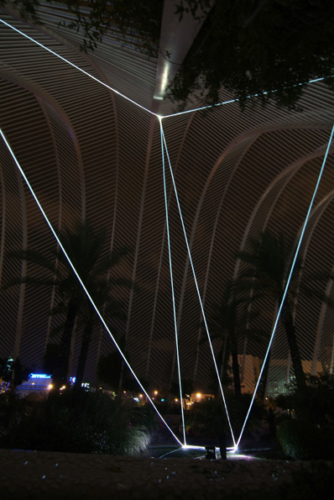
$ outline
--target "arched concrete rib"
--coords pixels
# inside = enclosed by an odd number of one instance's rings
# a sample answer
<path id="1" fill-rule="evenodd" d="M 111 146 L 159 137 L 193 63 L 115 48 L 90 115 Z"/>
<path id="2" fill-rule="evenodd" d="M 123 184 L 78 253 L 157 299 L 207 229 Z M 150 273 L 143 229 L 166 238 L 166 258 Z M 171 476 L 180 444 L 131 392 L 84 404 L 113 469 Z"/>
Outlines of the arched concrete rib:
<path id="1" fill-rule="evenodd" d="M 142 190 L 139 218 L 138 223 L 137 230 L 136 243 L 132 276 L 132 281 L 134 284 L 135 281 L 140 244 L 141 232 L 143 220 L 144 209 L 148 176 L 150 164 L 150 160 L 153 140 L 154 130 L 158 123 L 156 116 L 155 115 L 150 118 L 149 130 L 147 142 L 147 148 L 145 164 L 143 185 Z M 127 320 L 124 337 L 126 343 L 129 332 L 131 318 L 131 314 L 134 292 L 134 286 L 131 287 L 127 316 Z M 120 378 L 119 386 L 121 386 L 123 375 L 124 367 L 124 363 L 122 366 L 122 374 Z"/>
<path id="2" fill-rule="evenodd" d="M 59 155 L 58 148 L 53 128 L 50 122 L 49 116 L 45 108 L 43 100 L 39 97 L 35 96 L 38 102 L 45 118 L 50 134 L 52 141 L 53 146 L 56 159 L 56 164 L 58 179 L 58 187 L 59 200 L 58 204 L 59 208 L 58 221 L 58 227 L 61 231 L 62 225 L 62 189 L 61 172 Z M 45 344 L 45 353 L 49 341 L 51 329 L 52 321 L 52 317 L 50 314 L 48 318 L 48 323 Z M 55 301 L 56 291 L 55 287 L 53 287 L 51 298 L 50 310 L 52 310 L 54 306 Z M 55 266 L 55 272 L 58 267 L 58 262 L 56 259 Z"/>
<path id="3" fill-rule="evenodd" d="M 25 296 L 25 291 L 26 285 L 21 282 L 19 294 L 19 300 L 16 324 L 15 339 L 12 351 L 12 356 L 15 360 L 19 357 L 23 326 L 23 316 Z M 16 177 L 19 194 L 21 208 L 22 226 L 22 249 L 27 250 L 28 239 L 27 218 L 25 196 L 23 185 L 23 180 L 15 166 L 15 177 Z M 26 276 L 27 262 L 23 260 L 21 264 L 21 275 L 22 279 Z M 5 183 L 3 182 L 2 187 L 3 195 L 5 190 Z M 5 240 L 5 232 L 3 235 L 3 242 L 2 246 L 4 246 Z M 2 182 L 4 179 L 3 172 L 1 174 Z M 7 210 L 5 210 L 3 217 L 7 214 Z M 2 171 L 2 165 L 0 162 L 0 168 Z M 6 222 L 3 227 L 6 228 Z M 2 141 L 1 136 L 0 141 Z M 10 159 L 11 163 L 12 159 Z"/>
<path id="4" fill-rule="evenodd" d="M 302 262 L 305 262 L 314 232 L 321 218 L 326 210 L 332 202 L 334 198 L 334 189 L 325 196 L 325 197 L 321 199 L 313 210 L 310 216 L 310 219 L 304 245 L 303 244 Z M 316 337 L 314 344 L 312 363 L 310 374 L 312 375 L 316 375 L 317 365 L 319 357 L 319 353 L 321 340 L 326 313 L 328 309 L 328 303 L 322 302 L 318 321 Z M 325 286 L 324 295 L 329 297 L 333 283 L 333 279 L 329 277 Z M 300 235 L 302 228 L 300 228 L 296 237 L 297 242 Z M 301 280 L 303 269 L 300 270 L 299 281 Z M 333 264 L 330 274 L 333 275 Z"/>
<path id="5" fill-rule="evenodd" d="M 223 160 L 239 145 L 250 140 L 253 142 L 257 138 L 263 133 L 281 130 L 292 129 L 296 127 L 309 128 L 310 125 L 305 123 L 304 121 L 297 121 L 297 123 L 293 123 L 289 122 L 277 124 L 267 124 L 266 126 L 256 127 L 242 134 L 232 141 L 219 157 L 211 170 L 206 183 L 203 189 L 197 208 L 195 216 L 193 221 L 191 234 L 189 238 L 190 251 L 193 245 L 199 219 L 201 209 L 208 189 L 218 168 L 219 168 Z M 186 288 L 186 284 L 189 268 L 189 258 L 187 257 L 186 259 L 180 296 L 178 315 L 180 319 L 182 315 L 182 307 Z M 210 262 L 209 261 L 207 268 L 205 279 L 207 283 L 210 266 Z M 235 168 L 232 175 L 236 172 Z M 230 184 L 232 179 L 228 180 Z"/>
<path id="6" fill-rule="evenodd" d="M 244 233 L 238 252 L 244 251 L 244 247 L 248 238 L 251 227 L 259 210 L 260 210 L 262 204 L 266 198 L 279 182 L 286 179 L 282 187 L 279 191 L 271 208 L 266 217 L 261 231 L 265 230 L 272 212 L 282 193 L 292 177 L 306 162 L 323 155 L 324 150 L 311 151 L 312 152 L 297 160 L 292 164 L 285 168 L 271 183 L 266 190 L 261 196 L 252 213 L 244 232 Z M 233 279 L 237 278 L 240 265 L 240 259 L 237 259 L 233 275 Z"/>
<path id="7" fill-rule="evenodd" d="M 272 213 L 282 194 L 292 178 L 305 163 L 323 155 L 326 148 L 325 145 L 322 149 L 312 152 L 297 160 L 292 164 L 285 168 L 283 172 L 274 179 L 260 198 L 249 219 L 240 246 L 239 251 L 243 251 L 253 223 L 265 200 L 280 182 L 282 183 L 268 212 L 266 215 L 262 228 L 262 232 L 265 231 L 270 219 Z M 235 265 L 233 279 L 237 278 L 241 262 L 240 258 L 238 258 Z M 274 321 L 278 311 L 274 312 L 273 322 Z M 287 371 L 289 371 L 290 363 L 287 363 Z M 299 300 L 296 297 L 295 301 Z"/>
<path id="8" fill-rule="evenodd" d="M 68 115 L 59 103 L 44 89 L 40 87 L 37 83 L 33 82 L 22 75 L 15 69 L 9 67 L 6 63 L 5 67 L 0 62 L 0 77 L 1 77 L 26 90 L 32 94 L 40 102 L 44 102 L 49 106 L 50 106 L 63 122 L 68 130 L 70 136 L 72 140 L 77 157 L 79 174 L 81 179 L 82 205 L 81 209 L 83 214 L 85 213 L 85 199 L 84 176 L 83 162 L 79 143 L 75 129 Z"/>

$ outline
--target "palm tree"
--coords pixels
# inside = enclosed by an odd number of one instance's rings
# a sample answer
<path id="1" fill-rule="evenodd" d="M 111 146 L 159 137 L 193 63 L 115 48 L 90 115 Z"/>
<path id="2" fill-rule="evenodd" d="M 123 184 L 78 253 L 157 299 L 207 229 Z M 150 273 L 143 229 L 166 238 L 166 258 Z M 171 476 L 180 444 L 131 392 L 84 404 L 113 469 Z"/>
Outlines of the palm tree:
<path id="1" fill-rule="evenodd" d="M 250 265 L 249 269 L 241 274 L 239 281 L 239 289 L 245 291 L 251 291 L 253 301 L 261 298 L 265 295 L 272 296 L 277 303 L 281 303 L 292 260 L 292 255 L 290 251 L 287 247 L 284 235 L 280 234 L 279 238 L 274 237 L 269 230 L 265 230 L 258 241 L 252 240 L 251 243 L 253 249 L 252 253 L 242 252 L 237 253 L 237 257 Z M 294 272 L 289 290 L 284 302 L 281 313 L 281 320 L 285 330 L 295 377 L 298 389 L 304 389 L 306 385 L 305 375 L 303 370 L 293 317 L 294 300 L 296 296 L 295 286 L 297 274 L 301 269 L 301 259 L 297 259 Z"/>
<path id="2" fill-rule="evenodd" d="M 51 314 L 65 313 L 66 318 L 63 327 L 57 357 L 56 367 L 52 377 L 59 383 L 66 383 L 67 379 L 72 337 L 76 320 L 85 318 L 87 322 L 83 343 L 80 364 L 80 370 L 84 369 L 86 359 L 94 321 L 92 314 L 93 308 L 88 303 L 88 299 L 63 252 L 58 247 L 47 256 L 31 250 L 11 252 L 9 257 L 27 260 L 46 272 L 45 278 L 31 276 L 13 279 L 7 284 L 6 288 L 18 284 L 24 283 L 47 287 L 55 287 L 59 301 L 57 306 L 52 310 Z M 88 291 L 97 301 L 98 306 L 102 306 L 105 300 L 107 311 L 113 301 L 115 314 L 120 305 L 115 298 L 111 301 L 111 289 L 114 284 L 130 286 L 130 280 L 114 279 L 108 276 L 108 271 L 116 266 L 130 251 L 125 247 L 113 252 L 105 257 L 100 257 L 106 243 L 106 234 L 104 230 L 96 232 L 90 222 L 77 222 L 73 231 L 68 228 L 63 231 L 59 231 L 59 238 L 81 279 Z"/>
<path id="3" fill-rule="evenodd" d="M 249 328 L 249 323 L 259 315 L 256 311 L 248 312 L 248 307 L 249 301 L 243 297 L 238 297 L 235 293 L 234 284 L 229 282 L 225 288 L 221 301 L 215 305 L 214 312 L 209 321 L 209 327 L 211 334 L 211 340 L 218 339 L 223 341 L 221 351 L 217 357 L 221 359 L 222 365 L 226 365 L 226 357 L 231 355 L 234 390 L 236 398 L 240 400 L 241 394 L 241 389 L 240 372 L 238 358 L 238 346 L 241 335 L 251 336 L 256 340 L 263 338 L 263 332 Z M 201 342 L 206 341 L 208 337 L 204 336 Z"/>
<path id="4" fill-rule="evenodd" d="M 118 320 L 125 321 L 127 317 L 124 311 L 123 303 L 116 298 L 113 289 L 122 286 L 131 287 L 132 282 L 121 278 L 116 279 L 111 277 L 107 280 L 106 276 L 99 282 L 95 281 L 89 287 L 90 293 L 97 307 L 104 312 L 104 319 L 108 322 L 118 319 Z M 87 296 L 85 296 L 78 314 L 78 327 L 83 326 L 82 340 L 77 368 L 75 385 L 80 388 L 83 380 L 86 362 L 89 350 L 89 347 L 96 324 L 100 322 L 100 320 Z"/>

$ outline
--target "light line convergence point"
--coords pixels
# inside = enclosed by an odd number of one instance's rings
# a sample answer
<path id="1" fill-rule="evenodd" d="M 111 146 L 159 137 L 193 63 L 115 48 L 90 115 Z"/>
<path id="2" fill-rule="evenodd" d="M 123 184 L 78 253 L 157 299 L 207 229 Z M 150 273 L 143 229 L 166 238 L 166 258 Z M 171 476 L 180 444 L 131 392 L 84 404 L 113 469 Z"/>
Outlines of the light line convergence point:
<path id="1" fill-rule="evenodd" d="M 164 133 L 161 119 L 160 118 L 161 139 L 163 140 L 164 150 L 162 146 L 162 151 L 163 171 L 165 171 L 164 158 L 164 153 L 166 152 L 168 163 L 178 209 L 186 245 L 190 264 L 198 297 L 202 315 L 209 343 L 214 366 L 218 381 L 228 423 L 234 445 L 236 446 L 235 436 L 233 430 L 223 389 L 215 356 L 209 331 L 203 304 L 194 267 L 191 253 L 180 204 L 174 175 L 168 151 L 166 139 Z M 168 207 L 167 200 L 165 197 L 166 212 L 168 215 Z M 169 239 L 168 219 L 166 225 L 168 237 Z M 164 189 L 166 183 L 164 173 Z"/>
<path id="2" fill-rule="evenodd" d="M 156 117 L 161 121 L 162 119 L 185 114 L 193 113 L 199 111 L 217 107 L 228 104 L 239 102 L 238 98 L 220 102 L 215 104 L 207 105 L 201 107 L 174 113 L 163 116 L 157 114 L 127 96 L 89 73 L 54 51 L 5 21 L 0 18 L 0 22 L 34 43 L 53 55 L 76 69 L 87 76 L 116 94 L 122 97 L 136 106 Z M 326 77 L 322 77 L 310 80 L 306 82 L 293 85 L 297 86 L 319 82 L 331 77 L 330 75 Z M 259 95 L 260 94 L 248 95 L 246 99 L 250 99 Z M 267 94 L 270 92 L 267 91 L 262 94 Z M 275 90 L 271 92 L 276 92 Z"/>

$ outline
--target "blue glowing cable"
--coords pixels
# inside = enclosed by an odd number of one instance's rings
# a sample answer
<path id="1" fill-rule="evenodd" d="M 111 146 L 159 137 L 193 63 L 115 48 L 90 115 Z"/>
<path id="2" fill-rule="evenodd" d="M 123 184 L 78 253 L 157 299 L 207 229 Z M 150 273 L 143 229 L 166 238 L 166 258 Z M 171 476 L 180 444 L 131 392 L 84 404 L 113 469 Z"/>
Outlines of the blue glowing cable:
<path id="1" fill-rule="evenodd" d="M 253 405 L 260 382 L 269 354 L 276 330 L 279 319 L 287 293 L 291 280 L 295 265 L 302 241 L 310 215 L 318 189 L 323 173 L 332 141 L 334 132 L 334 125 L 333 125 L 329 140 L 321 167 L 311 201 L 304 221 L 301 233 L 294 256 L 288 278 L 285 287 L 281 302 L 278 311 L 268 346 L 262 365 L 252 398 L 237 442 L 236 447 L 239 445 L 241 439 Z"/>
<path id="2" fill-rule="evenodd" d="M 182 386 L 181 377 L 181 373 L 179 353 L 178 338 L 178 333 L 177 320 L 175 299 L 174 286 L 172 264 L 172 260 L 170 240 L 169 222 L 168 209 L 168 204 L 167 193 L 165 165 L 164 142 L 164 135 L 162 125 L 161 118 L 159 118 L 161 137 L 162 164 L 163 172 L 163 178 L 164 196 L 166 219 L 166 229 L 168 249 L 170 276 L 172 297 L 174 328 L 175 335 L 176 353 L 178 372 L 178 376 L 180 396 L 180 401 L 183 433 L 184 445 L 186 445 L 186 439 L 185 426 L 183 404 Z"/>
<path id="3" fill-rule="evenodd" d="M 58 244 L 65 256 L 86 295 L 91 303 L 100 320 L 114 343 L 118 351 L 143 392 L 162 421 L 178 443 L 182 446 L 181 442 L 169 426 L 158 410 L 137 376 L 122 352 L 110 330 L 84 284 L 61 242 L 57 234 L 53 228 L 36 195 L 26 176 L 17 159 L 1 129 L 0 130 L 0 134 L 22 176 L 36 203 L 50 229 Z"/>
<path id="4" fill-rule="evenodd" d="M 110 90 L 138 107 L 156 117 L 156 113 L 154 113 L 125 95 L 110 86 L 92 75 L 78 66 L 68 60 L 52 50 L 36 40 L 13 26 L 0 18 L 0 22 L 18 33 L 47 51 L 61 60 L 67 63 L 87 76 Z"/>
<path id="5" fill-rule="evenodd" d="M 161 132 L 163 139 L 173 185 L 175 195 L 182 227 L 186 245 L 189 259 L 194 279 L 196 289 L 199 300 L 202 315 L 208 339 L 216 373 L 221 393 L 230 430 L 234 445 L 236 444 L 233 429 L 231 423 L 226 401 L 225 396 L 221 382 L 219 372 L 214 353 L 213 347 L 210 336 L 201 296 L 196 275 L 191 254 L 181 208 L 171 163 L 169 155 L 166 141 L 162 125 L 162 121 L 160 119 Z"/>

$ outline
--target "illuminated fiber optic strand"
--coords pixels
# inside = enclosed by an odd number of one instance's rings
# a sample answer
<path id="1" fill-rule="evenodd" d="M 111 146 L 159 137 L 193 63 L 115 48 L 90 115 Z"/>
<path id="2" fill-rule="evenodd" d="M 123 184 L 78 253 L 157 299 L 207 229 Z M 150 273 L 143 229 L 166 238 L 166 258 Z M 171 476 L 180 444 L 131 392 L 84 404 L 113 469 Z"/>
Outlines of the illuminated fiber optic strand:
<path id="1" fill-rule="evenodd" d="M 162 166 L 163 172 L 164 201 L 165 203 L 166 225 L 166 229 L 168 250 L 168 254 L 170 274 L 171 287 L 173 312 L 174 328 L 175 338 L 176 352 L 178 375 L 180 397 L 180 401 L 182 424 L 184 444 L 185 446 L 186 444 L 185 423 L 184 419 L 183 398 L 182 390 L 181 373 L 179 350 L 178 330 L 177 321 L 173 276 L 172 261 L 170 238 L 169 226 L 168 203 L 167 194 L 165 165 L 164 142 L 164 136 L 161 118 L 159 118 L 161 137 Z"/>
<path id="2" fill-rule="evenodd" d="M 224 392 L 221 381 L 212 343 L 207 322 L 203 304 L 194 267 L 185 226 L 181 208 L 174 176 L 172 167 L 168 151 L 166 140 L 163 129 L 162 124 L 162 120 L 160 120 L 161 133 L 167 157 L 175 195 L 184 236 L 187 249 L 188 256 L 192 271 L 201 311 L 205 327 L 216 374 L 223 401 L 224 406 L 233 442 L 236 446 L 235 438 L 233 430 L 231 423 Z"/>
<path id="3" fill-rule="evenodd" d="M 297 258 L 308 222 L 310 217 L 311 212 L 318 189 L 323 173 L 333 138 L 334 132 L 334 123 L 333 125 L 327 147 L 322 164 L 314 190 L 302 228 L 292 263 L 288 278 L 287 280 L 282 298 L 277 314 L 266 353 L 262 365 L 252 398 L 237 442 L 235 446 L 238 446 L 242 437 L 244 430 L 250 414 L 256 395 L 260 382 L 269 354 L 276 331 L 278 322 L 283 306 L 291 280 Z"/>
<path id="4" fill-rule="evenodd" d="M 110 86 L 96 77 L 92 75 L 78 66 L 54 51 L 18 29 L 13 26 L 0 18 L 0 22 L 13 30 L 34 43 L 45 50 L 71 66 L 103 86 L 130 102 L 138 107 L 154 116 L 158 116 L 157 115 L 142 105 L 141 105 L 132 99 L 121 93 L 121 92 Z"/>
<path id="5" fill-rule="evenodd" d="M 163 118 L 168 118 L 192 113 L 197 111 L 201 111 L 217 107 L 224 105 L 233 103 L 240 102 L 240 98 L 237 98 L 209 105 L 208 105 L 193 109 L 189 110 L 182 111 L 164 116 Z M 306 82 L 293 85 L 292 88 L 298 86 L 310 84 L 322 81 L 328 78 L 332 78 L 332 76 L 327 77 L 322 77 L 310 80 Z M 246 99 L 251 99 L 259 96 L 260 94 L 256 93 L 251 95 L 246 96 Z M 264 91 L 261 95 L 269 95 L 269 91 Z M 277 89 L 270 92 L 273 93 L 277 93 Z M 290 86 L 286 88 L 291 88 Z"/>
<path id="6" fill-rule="evenodd" d="M 67 59 L 23 32 L 2 19 L 0 19 L 1 23 L 10 28 L 21 35 L 61 60 L 79 71 L 116 94 L 122 97 L 136 106 L 154 116 L 158 116 L 159 120 L 172 117 L 196 112 L 238 102 L 241 100 L 239 99 L 233 99 L 210 105 L 208 105 L 197 108 L 163 116 L 153 112 L 148 109 L 114 88 L 89 73 Z M 322 77 L 305 82 L 293 85 L 292 87 L 319 82 L 332 77 L 331 75 L 326 77 Z M 250 99 L 259 95 L 260 94 L 254 94 L 246 97 L 246 99 Z M 262 93 L 266 95 L 270 92 L 266 91 Z M 275 93 L 277 90 L 271 92 Z"/>
<path id="7" fill-rule="evenodd" d="M 68 255 L 52 225 L 48 218 L 31 185 L 8 142 L 1 129 L 0 130 L 0 134 L 24 180 L 45 220 L 57 242 L 71 267 L 81 286 L 110 337 L 124 361 L 142 390 L 153 407 L 157 414 L 178 443 L 182 446 L 181 442 L 169 426 L 156 407 L 154 403 L 145 389 L 118 345 L 114 337 L 89 293 L 76 269 Z"/>
<path id="8" fill-rule="evenodd" d="M 234 99 L 215 104 L 164 116 L 160 116 L 146 108 L 92 75 L 81 68 L 55 52 L 36 40 L 0 18 L 0 22 L 34 43 L 45 50 L 68 64 L 92 79 L 133 104 L 138 107 L 154 116 L 157 116 L 160 121 L 163 119 L 190 113 L 237 102 L 240 100 Z M 57 238 L 38 200 L 26 178 L 1 131 L 1 133 L 14 159 L 35 199 L 35 200 L 54 235 Z M 105 323 L 92 301 L 92 304 L 102 322 L 115 344 L 129 368 L 133 373 L 140 386 L 142 387 L 139 381 L 121 352 L 111 333 Z M 168 426 L 143 388 L 142 388 L 155 410 L 178 442 L 181 443 Z M 304 84 L 314 83 L 325 80 L 325 77 L 323 77 L 304 82 Z M 255 392 L 249 410 L 246 416 L 245 424 L 249 416 L 250 410 L 255 398 Z M 244 430 L 243 426 L 237 445 L 239 443 Z M 257 97 L 258 93 L 247 97 L 249 99 L 253 97 Z M 259 380 L 263 372 L 262 368 L 259 378 Z M 76 273 L 70 261 L 69 262 L 75 273 Z M 268 354 L 267 352 L 265 360 L 267 360 Z M 88 293 L 84 287 L 85 294 Z M 77 275 L 80 282 L 81 283 L 80 277 Z M 295 86 L 303 84 L 301 83 L 295 85 Z M 264 94 L 268 94 L 268 92 L 264 92 Z M 59 243 L 62 249 L 60 241 Z M 89 299 L 91 299 L 88 294 Z M 256 389 L 258 388 L 258 383 Z"/>

